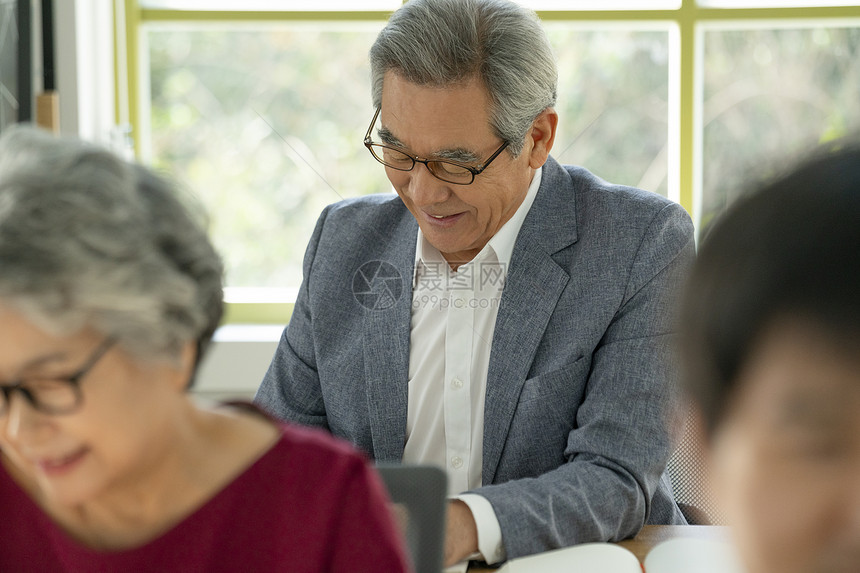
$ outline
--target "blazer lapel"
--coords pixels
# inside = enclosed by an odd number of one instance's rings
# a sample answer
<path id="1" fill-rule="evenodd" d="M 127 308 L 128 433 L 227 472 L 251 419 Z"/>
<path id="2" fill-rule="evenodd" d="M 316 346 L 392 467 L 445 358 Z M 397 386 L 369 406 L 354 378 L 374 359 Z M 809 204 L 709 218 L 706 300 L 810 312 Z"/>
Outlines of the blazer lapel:
<path id="1" fill-rule="evenodd" d="M 558 300 L 569 280 L 569 275 L 552 259 L 552 255 L 576 241 L 576 211 L 568 173 L 550 157 L 545 165 L 538 194 L 516 240 L 495 326 L 487 382 L 484 419 L 482 478 L 484 484 L 491 484 L 495 475 L 523 385 L 528 375 L 533 359 Z"/>
<path id="2" fill-rule="evenodd" d="M 400 285 L 399 296 L 390 304 L 385 300 L 374 308 L 366 308 L 363 324 L 363 352 L 369 420 L 373 446 L 373 456 L 377 461 L 392 462 L 401 462 L 405 441 L 407 412 L 412 286 L 417 228 L 417 224 L 409 212 L 403 207 L 403 217 L 387 236 L 390 237 L 381 251 L 371 255 L 379 261 L 380 279 Z"/>

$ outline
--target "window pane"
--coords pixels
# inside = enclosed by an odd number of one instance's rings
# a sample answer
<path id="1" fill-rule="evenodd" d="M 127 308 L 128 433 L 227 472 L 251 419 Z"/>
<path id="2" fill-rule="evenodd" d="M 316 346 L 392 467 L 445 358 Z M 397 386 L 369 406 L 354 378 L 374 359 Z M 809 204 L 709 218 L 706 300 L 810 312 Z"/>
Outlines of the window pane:
<path id="1" fill-rule="evenodd" d="M 296 287 L 300 284 L 302 256 L 321 208 L 344 197 L 391 191 L 383 169 L 361 144 L 373 112 L 370 101 L 368 51 L 383 23 L 372 24 L 241 26 L 222 27 L 161 25 L 148 28 L 151 81 L 151 156 L 154 163 L 175 173 L 202 197 L 212 216 L 212 237 L 226 261 L 229 286 Z M 561 162 L 583 165 L 609 181 L 643 187 L 666 195 L 667 168 L 668 31 L 636 31 L 619 28 L 596 30 L 556 23 L 547 24 L 559 63 L 559 128 L 552 154 Z"/>
<path id="2" fill-rule="evenodd" d="M 559 69 L 558 106 L 560 122 L 552 155 L 562 163 L 581 165 L 613 183 L 632 185 L 667 196 L 668 147 L 668 83 L 669 73 L 668 32 L 657 30 L 629 30 L 618 28 L 596 30 L 549 22 L 546 26 L 555 50 Z"/>
<path id="3" fill-rule="evenodd" d="M 28 121 L 30 117 L 19 117 L 19 113 L 26 110 L 26 102 L 29 96 L 24 89 L 19 90 L 19 67 L 21 55 L 19 53 L 19 33 L 18 10 L 15 3 L 0 1 L 0 131 L 18 121 Z M 20 110 L 22 102 L 25 106 L 25 110 Z M 18 100 L 22 95 L 26 97 L 22 100 Z"/>
<path id="4" fill-rule="evenodd" d="M 228 10 L 235 11 L 248 10 L 271 11 L 318 11 L 331 10 L 354 11 L 377 10 L 393 10 L 401 6 L 404 0 L 363 0 L 359 2 L 352 0 L 317 0 L 312 3 L 289 0 L 140 0 L 141 7 L 157 9 L 203 10 Z M 515 0 L 520 4 L 536 10 L 635 10 L 676 9 L 681 7 L 681 0 Z"/>
<path id="5" fill-rule="evenodd" d="M 753 178 L 762 176 L 761 166 L 792 159 L 798 154 L 822 142 L 860 130 L 860 108 L 857 104 L 860 85 L 860 28 L 809 28 L 805 29 L 714 30 L 705 32 L 703 131 L 703 187 L 700 231 L 717 214 L 723 210 Z"/>
<path id="6" fill-rule="evenodd" d="M 771 7 L 775 8 L 786 7 L 821 7 L 844 6 L 852 6 L 856 5 L 856 0 L 697 0 L 697 4 L 704 7 L 725 8 L 752 8 Z"/>
<path id="7" fill-rule="evenodd" d="M 394 10 L 402 4 L 402 0 L 365 0 L 358 2 L 351 0 L 315 0 L 311 3 L 305 1 L 287 0 L 139 0 L 140 5 L 145 8 L 156 9 L 236 11 L 326 11 L 330 10 L 353 11 L 388 10 Z"/>
<path id="8" fill-rule="evenodd" d="M 645 10 L 668 9 L 677 9 L 681 7 L 681 0 L 563 0 L 515 0 L 520 4 L 536 10 L 562 10 L 566 11 L 583 10 L 587 11 L 598 10 Z"/>
<path id="9" fill-rule="evenodd" d="M 151 154 L 154 164 L 171 170 L 201 196 L 211 215 L 211 236 L 227 263 L 227 285 L 289 287 L 300 284 L 302 256 L 321 208 L 348 196 L 391 191 L 383 170 L 361 143 L 373 113 L 369 93 L 368 51 L 383 23 L 319 27 L 296 25 L 218 28 L 153 28 L 148 34 L 151 81 Z"/>

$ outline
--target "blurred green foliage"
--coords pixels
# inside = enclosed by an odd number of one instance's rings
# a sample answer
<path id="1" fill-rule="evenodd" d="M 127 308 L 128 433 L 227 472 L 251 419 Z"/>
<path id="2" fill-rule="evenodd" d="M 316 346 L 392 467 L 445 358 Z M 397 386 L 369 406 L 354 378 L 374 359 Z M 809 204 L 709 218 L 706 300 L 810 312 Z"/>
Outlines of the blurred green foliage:
<path id="1" fill-rule="evenodd" d="M 605 29 L 587 29 L 560 23 L 547 23 L 546 27 L 555 51 L 559 70 L 558 105 L 560 123 L 552 155 L 562 163 L 582 165 L 610 182 L 636 186 L 667 196 L 668 92 L 669 64 L 668 32 L 632 30 L 616 27 Z"/>
<path id="2" fill-rule="evenodd" d="M 211 214 L 213 239 L 226 261 L 228 285 L 294 287 L 301 282 L 301 258 L 321 208 L 342 198 L 391 190 L 383 171 L 361 144 L 373 110 L 370 103 L 368 51 L 383 22 L 368 24 L 314 24 L 150 26 L 147 33 L 151 94 L 151 156 L 154 164 L 178 176 L 200 195 Z M 557 53 L 560 74 L 558 111 L 562 116 L 553 154 L 562 162 L 582 164 L 612 182 L 642 186 L 666 195 L 668 35 L 665 31 L 591 30 L 549 23 L 547 27 Z"/>
<path id="3" fill-rule="evenodd" d="M 699 219 L 700 232 L 738 196 L 759 182 L 783 171 L 819 144 L 847 135 L 860 135 L 860 27 L 808 27 L 803 29 L 752 29 L 707 31 L 704 36 L 703 177 L 702 206 Z"/>
<path id="4" fill-rule="evenodd" d="M 363 148 L 362 139 L 372 114 L 367 53 L 383 22 L 364 23 L 204 25 L 149 25 L 147 35 L 151 93 L 151 156 L 154 163 L 178 176 L 200 195 L 211 214 L 213 239 L 227 263 L 227 283 L 232 286 L 298 287 L 303 253 L 321 208 L 342 198 L 391 191 L 383 170 Z M 752 182 L 772 174 L 816 144 L 860 130 L 860 28 L 831 28 L 707 30 L 704 35 L 703 140 L 702 204 L 697 219 L 702 229 Z M 559 70 L 559 129 L 552 154 L 561 162 L 583 165 L 609 181 L 636 186 L 667 195 L 669 39 L 666 29 L 635 30 L 617 26 L 603 29 L 550 21 L 545 25 L 556 52 Z"/>
<path id="5" fill-rule="evenodd" d="M 314 25 L 209 27 L 151 29 L 148 35 L 151 78 L 151 137 L 153 162 L 186 182 L 200 196 L 210 213 L 212 238 L 227 264 L 227 283 L 231 286 L 295 287 L 300 283 L 302 255 L 322 207 L 346 197 L 391 191 L 383 170 L 369 155 L 361 142 L 373 112 L 368 94 L 369 78 L 367 52 L 381 25 L 319 26 Z"/>

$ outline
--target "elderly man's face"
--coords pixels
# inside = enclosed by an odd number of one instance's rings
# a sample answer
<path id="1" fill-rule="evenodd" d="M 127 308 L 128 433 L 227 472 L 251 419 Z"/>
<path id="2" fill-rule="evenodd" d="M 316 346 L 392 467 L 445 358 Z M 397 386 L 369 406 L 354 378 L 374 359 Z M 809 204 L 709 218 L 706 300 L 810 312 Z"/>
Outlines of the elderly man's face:
<path id="1" fill-rule="evenodd" d="M 505 150 L 468 186 L 445 183 L 433 176 L 424 165 L 416 164 L 413 170 L 407 172 L 386 168 L 387 175 L 406 206 L 415 217 L 427 240 L 453 265 L 471 260 L 512 216 L 523 201 L 535 169 L 543 164 L 551 146 L 555 125 L 555 112 L 550 110 L 536 120 L 538 127 L 546 113 L 552 117 L 543 128 L 533 128 L 527 136 L 523 150 L 516 159 Z M 454 87 L 438 88 L 424 87 L 408 82 L 390 70 L 385 76 L 382 97 L 380 131 L 373 139 L 396 146 L 413 155 L 423 158 L 449 158 L 475 165 L 485 162 L 503 142 L 491 130 L 489 120 L 489 98 L 483 85 L 477 79 Z"/>
<path id="2" fill-rule="evenodd" d="M 845 351 L 836 351 L 813 328 L 788 321 L 769 329 L 739 378 L 738 394 L 712 445 L 716 485 L 750 573 L 791 572 L 820 573 L 856 571 L 860 560 L 860 356 L 847 359 Z"/>

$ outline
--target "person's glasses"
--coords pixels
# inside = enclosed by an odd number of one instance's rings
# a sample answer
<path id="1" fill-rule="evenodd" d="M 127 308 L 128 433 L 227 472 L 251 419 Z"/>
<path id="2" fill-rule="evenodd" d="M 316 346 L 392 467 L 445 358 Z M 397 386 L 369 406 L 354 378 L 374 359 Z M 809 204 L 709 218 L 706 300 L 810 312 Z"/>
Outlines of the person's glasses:
<path id="1" fill-rule="evenodd" d="M 7 384 L 0 385 L 0 415 L 5 415 L 8 411 L 12 394 L 17 392 L 29 402 L 34 409 L 43 413 L 54 415 L 72 413 L 81 406 L 83 399 L 79 383 L 116 341 L 112 337 L 100 344 L 83 366 L 74 373 L 68 376 L 36 376 L 24 378 Z"/>
<path id="2" fill-rule="evenodd" d="M 476 176 L 483 172 L 496 157 L 508 146 L 508 142 L 504 142 L 484 163 L 476 167 L 452 160 L 440 159 L 425 159 L 413 156 L 395 147 L 371 141 L 372 130 L 380 113 L 381 107 L 378 107 L 369 127 L 364 139 L 364 144 L 376 160 L 386 166 L 396 170 L 409 171 L 413 169 L 416 163 L 423 163 L 433 176 L 445 182 L 461 185 L 470 185 Z"/>

